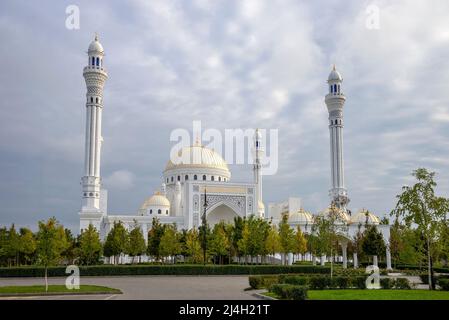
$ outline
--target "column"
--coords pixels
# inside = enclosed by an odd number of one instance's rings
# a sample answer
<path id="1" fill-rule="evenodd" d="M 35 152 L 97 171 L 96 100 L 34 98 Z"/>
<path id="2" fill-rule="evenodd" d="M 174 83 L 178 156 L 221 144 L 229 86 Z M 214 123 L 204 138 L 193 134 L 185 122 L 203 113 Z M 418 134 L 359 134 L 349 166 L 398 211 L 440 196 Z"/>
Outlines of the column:
<path id="1" fill-rule="evenodd" d="M 386 254 L 386 264 L 387 264 L 386 266 L 387 270 L 392 270 L 391 261 L 391 253 L 389 248 L 387 245 Z"/>
<path id="2" fill-rule="evenodd" d="M 373 258 L 373 264 L 374 266 L 378 266 L 378 259 L 377 255 L 374 255 Z"/>
<path id="3" fill-rule="evenodd" d="M 326 256 L 324 255 L 322 255 L 320 259 L 320 263 L 322 267 L 323 266 L 325 265 Z"/>
<path id="4" fill-rule="evenodd" d="M 341 245 L 342 249 L 343 263 L 343 268 L 346 269 L 347 267 L 347 242 L 342 242 Z"/>
<path id="5" fill-rule="evenodd" d="M 353 261 L 354 269 L 357 269 L 358 267 L 358 259 L 357 252 L 354 252 L 353 255 Z"/>

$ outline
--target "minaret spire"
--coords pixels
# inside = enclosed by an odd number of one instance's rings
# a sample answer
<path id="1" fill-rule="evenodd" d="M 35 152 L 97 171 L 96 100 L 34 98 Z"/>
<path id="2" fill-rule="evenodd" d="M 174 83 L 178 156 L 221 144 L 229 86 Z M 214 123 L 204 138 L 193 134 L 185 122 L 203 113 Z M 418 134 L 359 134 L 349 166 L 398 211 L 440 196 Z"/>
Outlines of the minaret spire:
<path id="1" fill-rule="evenodd" d="M 332 187 L 329 192 L 331 199 L 331 204 L 346 211 L 349 200 L 344 182 L 344 169 L 343 146 L 343 109 L 346 98 L 342 91 L 341 85 L 343 80 L 340 74 L 336 69 L 335 63 L 328 77 L 329 92 L 325 97 L 325 101 L 329 114 L 330 147 L 331 169 L 331 177 Z"/>
<path id="2" fill-rule="evenodd" d="M 98 35 L 95 33 L 95 38 L 90 44 L 88 50 L 88 65 L 84 67 L 83 74 L 87 88 L 86 99 L 86 126 L 84 177 L 82 177 L 82 195 L 83 203 L 80 214 L 81 216 L 81 222 L 80 229 L 87 227 L 86 222 L 90 223 L 94 220 L 83 219 L 83 214 L 86 218 L 89 214 L 89 219 L 101 217 L 106 212 L 102 212 L 100 206 L 101 181 L 100 174 L 100 167 L 101 145 L 103 140 L 101 130 L 103 103 L 103 90 L 105 82 L 108 77 L 107 73 L 103 65 L 104 51 L 100 42 L 98 42 Z M 99 230 L 99 226 L 94 226 Z"/>
<path id="3" fill-rule="evenodd" d="M 254 162 L 253 166 L 254 178 L 254 182 L 256 190 L 255 195 L 255 211 L 262 219 L 265 215 L 265 210 L 263 202 L 262 181 L 262 176 L 261 171 L 262 167 L 261 162 L 261 158 L 263 157 L 264 151 L 262 144 L 262 135 L 259 129 L 256 129 L 254 135 L 254 141 L 253 152 Z"/>

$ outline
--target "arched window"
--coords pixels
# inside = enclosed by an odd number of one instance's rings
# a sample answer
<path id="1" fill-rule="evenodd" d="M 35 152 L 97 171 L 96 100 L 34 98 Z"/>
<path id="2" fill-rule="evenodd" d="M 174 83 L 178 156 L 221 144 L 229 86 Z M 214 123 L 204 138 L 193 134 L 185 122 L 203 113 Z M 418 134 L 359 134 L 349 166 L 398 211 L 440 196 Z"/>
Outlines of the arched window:
<path id="1" fill-rule="evenodd" d="M 207 180 L 206 179 L 206 175 L 203 175 L 203 181 Z"/>
<path id="2" fill-rule="evenodd" d="M 166 177 L 166 183 L 170 182 L 169 181 L 168 177 L 167 179 Z"/>
<path id="3" fill-rule="evenodd" d="M 95 57 L 92 57 L 92 64 L 94 67 L 95 63 Z"/>
<path id="4" fill-rule="evenodd" d="M 166 210 L 166 215 L 168 215 L 168 210 Z"/>
<path id="5" fill-rule="evenodd" d="M 221 181 L 221 177 L 218 177 L 218 181 Z"/>
<path id="6" fill-rule="evenodd" d="M 334 84 L 334 95 L 337 91 L 337 86 L 338 85 Z"/>
<path id="7" fill-rule="evenodd" d="M 171 180 L 172 183 L 174 181 L 174 177 L 172 175 Z"/>
<path id="8" fill-rule="evenodd" d="M 99 102 L 97 97 L 96 99 L 96 103 L 98 103 Z"/>
<path id="9" fill-rule="evenodd" d="M 214 181 L 214 176 L 211 176 L 211 181 Z"/>
<path id="10" fill-rule="evenodd" d="M 185 175 L 185 179 L 186 181 L 190 178 L 189 177 L 188 175 Z"/>
<path id="11" fill-rule="evenodd" d="M 93 103 L 93 97 L 91 97 L 90 100 L 91 103 Z"/>
<path id="12" fill-rule="evenodd" d="M 338 124 L 338 120 L 335 120 L 335 124 Z"/>
<path id="13" fill-rule="evenodd" d="M 96 59 L 96 66 L 99 66 L 100 64 L 100 60 L 98 56 Z"/>
<path id="14" fill-rule="evenodd" d="M 158 214 L 161 214 L 161 209 L 158 209 Z"/>
<path id="15" fill-rule="evenodd" d="M 177 179 L 177 181 L 180 181 L 180 176 L 178 174 Z"/>
<path id="16" fill-rule="evenodd" d="M 197 175 L 194 175 L 194 180 L 197 180 Z"/>
<path id="17" fill-rule="evenodd" d="M 152 209 L 150 209 L 150 214 L 152 214 Z"/>

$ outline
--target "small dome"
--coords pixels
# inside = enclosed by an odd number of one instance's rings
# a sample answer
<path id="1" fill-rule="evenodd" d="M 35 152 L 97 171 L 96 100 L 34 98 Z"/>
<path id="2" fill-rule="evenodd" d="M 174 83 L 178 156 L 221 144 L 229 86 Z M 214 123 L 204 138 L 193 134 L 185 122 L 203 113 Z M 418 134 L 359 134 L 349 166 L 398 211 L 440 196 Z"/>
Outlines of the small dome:
<path id="1" fill-rule="evenodd" d="M 340 74 L 336 69 L 335 65 L 334 65 L 332 70 L 329 75 L 328 80 L 329 81 L 341 81 L 343 80 L 341 75 Z"/>
<path id="2" fill-rule="evenodd" d="M 157 191 L 154 195 L 146 199 L 142 205 L 140 209 L 141 210 L 146 210 L 147 208 L 156 206 L 157 207 L 170 207 L 170 203 L 168 199 L 165 196 L 158 192 Z"/>
<path id="3" fill-rule="evenodd" d="M 380 220 L 378 217 L 371 213 L 367 210 L 361 210 L 355 215 L 351 218 L 351 223 L 356 224 L 372 224 L 376 225 L 380 224 Z"/>
<path id="4" fill-rule="evenodd" d="M 338 216 L 335 218 L 341 222 L 348 223 L 350 222 L 350 219 L 348 215 L 344 210 L 334 207 L 335 208 L 329 207 L 322 212 L 321 211 L 321 215 L 323 215 L 326 217 L 328 217 L 332 212 L 336 214 Z"/>
<path id="5" fill-rule="evenodd" d="M 262 201 L 258 201 L 258 209 L 261 210 L 265 210 L 265 207 L 263 202 Z"/>
<path id="6" fill-rule="evenodd" d="M 295 212 L 289 214 L 289 220 L 290 222 L 294 222 L 300 224 L 312 224 L 313 222 L 313 216 L 309 213 L 305 211 L 301 208 L 301 209 Z"/>
<path id="7" fill-rule="evenodd" d="M 104 52 L 104 50 L 101 44 L 98 40 L 98 36 L 96 35 L 94 40 L 90 43 L 88 50 L 88 54 L 93 53 L 95 52 L 102 53 Z"/>

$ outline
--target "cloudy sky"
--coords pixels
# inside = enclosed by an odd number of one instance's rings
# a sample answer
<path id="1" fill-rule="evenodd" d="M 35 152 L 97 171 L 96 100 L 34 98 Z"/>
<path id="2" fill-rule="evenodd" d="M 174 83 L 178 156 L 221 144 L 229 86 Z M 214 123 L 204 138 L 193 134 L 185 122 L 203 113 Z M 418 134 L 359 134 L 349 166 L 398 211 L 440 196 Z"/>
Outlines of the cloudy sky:
<path id="1" fill-rule="evenodd" d="M 106 51 L 105 64 L 110 75 L 106 85 L 103 125 L 102 174 L 105 188 L 109 190 L 109 213 L 135 213 L 144 199 L 159 187 L 163 170 L 173 144 L 169 140 L 171 131 L 177 128 L 192 130 L 192 121 L 201 120 L 203 129 L 262 128 L 279 130 L 279 168 L 277 174 L 263 178 L 265 203 L 284 200 L 289 196 L 301 197 L 305 209 L 314 212 L 324 208 L 329 202 L 330 173 L 327 110 L 323 101 L 327 90 L 326 79 L 334 62 L 344 78 L 343 89 L 346 95 L 344 140 L 346 183 L 353 211 L 366 207 L 381 216 L 388 214 L 395 204 L 395 196 L 404 184 L 411 183 L 410 172 L 417 167 L 426 167 L 438 172 L 439 194 L 449 195 L 449 19 L 449 4 L 448 0 L 414 1 L 306 1 L 290 0 L 250 1 L 168 1 L 43 1 L 5 0 L 0 2 L 0 225 L 13 223 L 34 228 L 37 221 L 54 215 L 66 226 L 77 232 L 84 158 L 85 85 L 81 72 L 87 61 L 86 50 L 96 31 Z M 66 29 L 66 7 L 73 4 L 80 8 L 80 29 Z M 232 166 L 233 181 L 249 181 L 252 176 L 249 166 Z M 367 28 L 373 11 L 366 12 L 373 4 L 379 9 L 379 29 Z"/>

